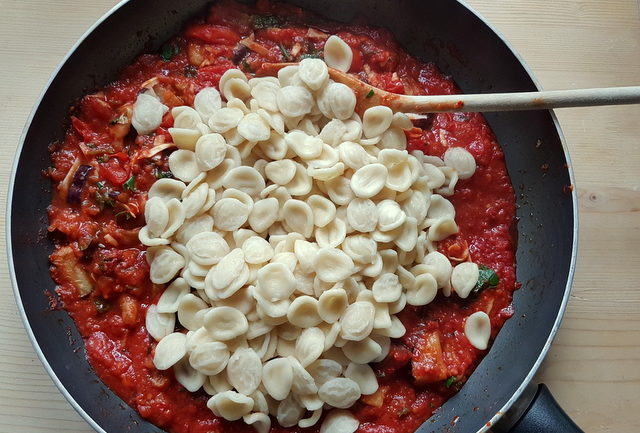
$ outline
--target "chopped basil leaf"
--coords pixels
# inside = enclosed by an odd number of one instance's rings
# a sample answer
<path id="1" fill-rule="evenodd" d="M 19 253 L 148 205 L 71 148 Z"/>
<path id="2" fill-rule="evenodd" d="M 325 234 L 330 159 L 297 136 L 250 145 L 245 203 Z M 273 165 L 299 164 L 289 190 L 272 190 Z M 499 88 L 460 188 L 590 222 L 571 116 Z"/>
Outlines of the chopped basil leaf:
<path id="1" fill-rule="evenodd" d="M 169 178 L 173 178 L 173 176 L 172 172 L 168 170 L 166 171 L 162 171 L 158 168 L 154 168 L 154 175 L 156 179 Z"/>
<path id="2" fill-rule="evenodd" d="M 90 143 L 86 143 L 86 146 L 90 149 L 95 149 L 97 148 L 97 144 L 92 142 L 88 142 Z"/>
<path id="3" fill-rule="evenodd" d="M 450 376 L 450 377 L 446 379 L 445 384 L 446 387 L 449 388 L 455 383 L 457 382 L 457 378 L 454 376 Z"/>
<path id="4" fill-rule="evenodd" d="M 127 124 L 128 122 L 128 117 L 125 115 L 123 114 L 113 119 L 109 122 L 111 125 L 120 124 Z"/>
<path id="5" fill-rule="evenodd" d="M 108 195 L 97 192 L 96 195 L 95 200 L 97 205 L 99 206 L 100 210 L 104 210 L 107 207 L 114 207 L 115 203 L 115 201 L 111 198 Z"/>
<path id="6" fill-rule="evenodd" d="M 278 43 L 278 46 L 282 54 L 283 58 L 285 61 L 289 61 L 291 60 L 291 56 L 289 52 L 282 44 L 283 43 Z"/>
<path id="7" fill-rule="evenodd" d="M 180 52 L 180 50 L 179 46 L 174 43 L 167 43 L 169 44 L 165 44 L 161 47 L 160 54 L 161 59 L 166 62 L 170 61 L 174 56 Z"/>
<path id="8" fill-rule="evenodd" d="M 99 181 L 97 182 L 96 183 L 96 187 L 99 189 L 104 189 L 105 185 L 104 181 Z"/>
<path id="9" fill-rule="evenodd" d="M 405 407 L 403 408 L 397 412 L 398 417 L 403 417 L 410 413 L 410 409 L 407 407 Z"/>
<path id="10" fill-rule="evenodd" d="M 124 189 L 126 190 L 135 191 L 136 187 L 136 175 L 132 176 L 123 184 Z"/>
<path id="11" fill-rule="evenodd" d="M 257 15 L 252 17 L 252 25 L 254 29 L 264 29 L 269 28 L 280 27 L 282 23 L 280 18 L 276 16 L 270 15 Z"/>
<path id="12" fill-rule="evenodd" d="M 95 305 L 98 313 L 104 313 L 108 311 L 110 309 L 111 305 L 103 298 L 98 296 L 93 299 Z"/>
<path id="13" fill-rule="evenodd" d="M 116 213 L 115 216 L 117 218 L 123 217 L 126 219 L 124 220 L 128 220 L 135 217 L 130 211 L 127 210 Z"/>
<path id="14" fill-rule="evenodd" d="M 371 90 L 367 93 L 366 98 L 370 98 L 374 96 L 374 94 L 375 94 L 373 90 Z"/>
<path id="15" fill-rule="evenodd" d="M 476 293 L 483 289 L 491 287 L 496 287 L 499 283 L 499 277 L 495 271 L 483 265 L 479 265 L 479 275 L 478 280 L 472 292 Z"/>
<path id="16" fill-rule="evenodd" d="M 307 53 L 299 56 L 299 60 L 308 59 L 306 58 L 316 59 L 320 59 L 321 57 L 319 53 Z"/>
<path id="17" fill-rule="evenodd" d="M 244 72 L 252 72 L 252 70 L 251 66 L 246 60 L 242 60 L 241 63 L 241 67 Z"/>
<path id="18" fill-rule="evenodd" d="M 96 158 L 97 162 L 102 163 L 103 163 L 107 162 L 110 158 L 110 156 L 108 155 L 102 155 Z"/>
<path id="19" fill-rule="evenodd" d="M 189 77 L 192 78 L 197 77 L 197 74 L 198 70 L 196 66 L 192 65 L 187 65 L 183 70 L 183 74 L 185 77 Z"/>

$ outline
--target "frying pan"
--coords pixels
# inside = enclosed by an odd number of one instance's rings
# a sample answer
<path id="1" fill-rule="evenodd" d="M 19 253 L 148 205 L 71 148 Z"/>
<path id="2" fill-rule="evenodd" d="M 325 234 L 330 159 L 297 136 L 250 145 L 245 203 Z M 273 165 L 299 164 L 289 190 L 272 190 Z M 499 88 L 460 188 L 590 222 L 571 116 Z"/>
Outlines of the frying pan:
<path id="1" fill-rule="evenodd" d="M 577 234 L 577 207 L 572 174 L 560 127 L 552 111 L 530 111 L 487 114 L 487 119 L 504 151 L 507 167 L 516 193 L 518 225 L 517 276 L 523 287 L 514 294 L 515 315 L 507 321 L 484 360 L 458 394 L 445 403 L 418 431 L 458 432 L 511 431 L 517 432 L 552 431 L 580 431 L 557 405 L 544 385 L 537 387 L 530 384 L 557 331 L 567 302 L 575 265 Z M 68 107 L 83 94 L 109 82 L 142 51 L 156 51 L 165 40 L 177 33 L 190 17 L 206 13 L 208 6 L 205 0 L 132 0 L 122 2 L 106 15 L 76 44 L 54 75 L 27 123 L 14 165 L 8 205 L 7 232 L 9 265 L 17 302 L 28 333 L 43 364 L 62 393 L 97 432 L 162 432 L 137 414 L 100 381 L 87 362 L 81 338 L 68 314 L 60 310 L 51 310 L 45 292 L 55 289 L 48 271 L 48 258 L 53 246 L 47 235 L 47 207 L 51 199 L 50 183 L 38 174 L 49 165 L 48 143 L 63 138 Z M 536 91 L 536 81 L 521 59 L 492 27 L 465 5 L 454 0 L 290 0 L 295 4 L 333 20 L 350 22 L 357 18 L 391 29 L 402 46 L 421 59 L 435 62 L 441 69 L 452 76 L 464 93 Z"/>

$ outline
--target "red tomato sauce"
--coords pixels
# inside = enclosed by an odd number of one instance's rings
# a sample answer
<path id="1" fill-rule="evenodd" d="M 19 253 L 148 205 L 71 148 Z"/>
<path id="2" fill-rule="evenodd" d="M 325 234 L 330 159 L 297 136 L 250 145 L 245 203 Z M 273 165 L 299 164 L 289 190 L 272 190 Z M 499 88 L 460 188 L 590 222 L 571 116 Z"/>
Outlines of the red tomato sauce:
<path id="1" fill-rule="evenodd" d="M 131 108 L 144 81 L 157 79 L 156 92 L 168 107 L 193 103 L 193 96 L 204 87 L 217 85 L 221 76 L 228 68 L 239 68 L 250 76 L 264 62 L 298 61 L 305 56 L 320 56 L 327 34 L 337 34 L 351 46 L 354 54 L 351 73 L 375 86 L 398 93 L 417 94 L 458 94 L 455 83 L 432 64 L 417 61 L 400 48 L 387 30 L 365 26 L 328 23 L 292 7 L 260 1 L 254 8 L 227 2 L 216 4 L 207 19 L 189 24 L 183 34 L 166 43 L 159 54 L 142 54 L 115 82 L 81 100 L 72 108 L 71 125 L 63 142 L 51 144 L 52 168 L 47 172 L 55 187 L 49 212 L 50 232 L 56 241 L 51 270 L 59 296 L 83 336 L 88 359 L 101 380 L 149 421 L 173 433 L 226 432 L 254 432 L 250 425 L 217 419 L 206 406 L 207 394 L 184 391 L 169 371 L 157 371 L 152 364 L 155 342 L 145 330 L 145 310 L 158 299 L 164 287 L 150 283 L 144 247 L 138 240 L 138 229 L 144 225 L 144 205 L 148 189 L 156 179 L 170 175 L 167 162 L 170 149 L 150 156 L 147 149 L 172 139 L 166 130 L 174 121 L 168 113 L 159 128 L 151 135 L 137 136 L 130 126 Z M 475 158 L 478 166 L 473 178 L 459 182 L 452 200 L 460 233 L 440 243 L 439 249 L 455 263 L 469 258 L 496 271 L 501 280 L 497 287 L 484 290 L 466 300 L 439 295 L 433 303 L 423 307 L 408 307 L 399 315 L 408 333 L 393 343 L 388 359 L 374 366 L 381 388 L 373 395 L 365 396 L 351 409 L 361 422 L 359 433 L 412 432 L 461 387 L 487 351 L 476 350 L 466 339 L 463 329 L 465 317 L 478 310 L 486 311 L 491 320 L 493 338 L 512 313 L 511 301 L 516 285 L 514 243 L 511 234 L 515 216 L 515 199 L 501 150 L 484 118 L 478 114 L 435 114 L 407 133 L 410 150 L 418 149 L 440 157 L 449 146 L 465 147 Z M 70 185 L 79 166 L 91 167 L 79 190 Z M 273 422 L 272 432 L 296 432 L 298 428 L 285 429 Z M 321 423 L 307 430 L 317 432 Z"/>

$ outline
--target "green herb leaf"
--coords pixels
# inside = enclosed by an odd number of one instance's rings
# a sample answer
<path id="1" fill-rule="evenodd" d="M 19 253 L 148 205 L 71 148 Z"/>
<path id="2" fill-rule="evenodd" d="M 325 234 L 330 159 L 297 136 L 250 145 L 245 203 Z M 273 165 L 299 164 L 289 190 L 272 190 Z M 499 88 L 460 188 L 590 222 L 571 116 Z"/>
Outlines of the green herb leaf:
<path id="1" fill-rule="evenodd" d="M 161 59 L 166 62 L 170 61 L 174 56 L 180 52 L 180 48 L 177 44 L 173 43 L 167 43 L 169 44 L 165 44 L 161 47 L 160 54 Z"/>
<path id="2" fill-rule="evenodd" d="M 118 218 L 124 217 L 126 219 L 124 220 L 129 220 L 135 217 L 130 211 L 124 210 L 126 211 L 122 211 L 115 214 L 115 217 Z"/>
<path id="3" fill-rule="evenodd" d="M 400 411 L 397 412 L 398 417 L 403 417 L 409 414 L 411 410 L 407 407 L 403 407 Z"/>
<path id="4" fill-rule="evenodd" d="M 156 179 L 171 178 L 173 178 L 173 176 L 172 172 L 168 170 L 166 171 L 162 171 L 158 168 L 154 168 L 154 175 Z"/>
<path id="5" fill-rule="evenodd" d="M 283 58 L 285 61 L 289 61 L 291 60 L 291 56 L 289 52 L 282 44 L 283 43 L 278 43 L 278 46 L 282 54 Z"/>
<path id="6" fill-rule="evenodd" d="M 445 384 L 446 387 L 449 388 L 455 383 L 457 382 L 457 378 L 454 376 L 450 376 L 450 377 L 446 379 Z"/>
<path id="7" fill-rule="evenodd" d="M 196 66 L 192 65 L 187 65 L 183 70 L 183 75 L 186 77 L 194 78 L 198 76 L 197 75 L 198 70 Z"/>
<path id="8" fill-rule="evenodd" d="M 254 29 L 279 28 L 282 24 L 281 20 L 279 17 L 271 15 L 255 15 L 252 19 L 252 25 Z"/>
<path id="9" fill-rule="evenodd" d="M 103 189 L 105 188 L 105 184 L 104 181 L 100 181 L 96 182 L 96 187 L 99 189 Z"/>
<path id="10" fill-rule="evenodd" d="M 245 72 L 253 72 L 251 66 L 246 60 L 242 60 L 241 63 L 241 69 Z"/>
<path id="11" fill-rule="evenodd" d="M 108 207 L 114 207 L 115 203 L 113 199 L 109 198 L 107 194 L 105 193 L 103 194 L 99 192 L 97 192 L 95 198 L 96 203 L 100 209 L 101 210 L 103 210 Z"/>
<path id="12" fill-rule="evenodd" d="M 124 189 L 126 190 L 135 191 L 136 187 L 136 175 L 132 176 L 123 184 Z"/>
<path id="13" fill-rule="evenodd" d="M 97 162 L 102 163 L 103 163 L 107 162 L 110 158 L 110 156 L 108 155 L 102 155 L 96 158 Z"/>
<path id="14" fill-rule="evenodd" d="M 128 117 L 125 115 L 123 114 L 113 119 L 109 122 L 111 124 L 109 125 L 122 124 L 127 124 L 128 122 Z"/>
<path id="15" fill-rule="evenodd" d="M 371 90 L 367 93 L 366 98 L 370 98 L 374 96 L 374 94 L 375 94 L 373 90 Z"/>
<path id="16" fill-rule="evenodd" d="M 110 309 L 111 305 L 103 298 L 98 296 L 93 299 L 97 312 L 102 314 L 106 312 Z"/>
<path id="17" fill-rule="evenodd" d="M 314 59 L 321 59 L 321 57 L 319 53 L 307 53 L 299 56 L 299 60 L 301 61 L 301 60 L 309 58 Z"/>
<path id="18" fill-rule="evenodd" d="M 483 265 L 479 265 L 479 277 L 477 282 L 475 286 L 471 292 L 476 293 L 483 289 L 491 287 L 496 287 L 499 283 L 499 278 L 496 272 L 488 267 Z"/>

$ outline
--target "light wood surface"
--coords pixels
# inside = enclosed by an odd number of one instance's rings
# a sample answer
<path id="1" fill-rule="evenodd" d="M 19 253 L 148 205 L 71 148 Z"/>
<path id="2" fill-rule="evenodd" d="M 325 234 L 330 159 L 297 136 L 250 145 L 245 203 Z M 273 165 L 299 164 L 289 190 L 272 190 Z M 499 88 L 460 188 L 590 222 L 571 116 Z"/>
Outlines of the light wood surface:
<path id="1" fill-rule="evenodd" d="M 589 432 L 636 432 L 640 411 L 640 106 L 560 109 L 556 110 L 570 149 L 580 198 L 580 250 L 573 292 L 561 330 L 537 378 L 549 385 L 554 395 L 579 426 Z M 115 4 L 115 0 L 96 0 L 86 1 L 0 0 L 0 168 L 0 325 L 0 432 L 29 433 L 92 431 L 63 398 L 44 371 L 32 348 L 17 312 L 8 277 L 4 233 L 4 213 L 11 161 L 26 118 L 52 71 L 73 44 L 95 20 Z M 634 85 L 640 84 L 640 12 L 637 0 L 508 0 L 468 0 L 469 4 L 486 17 L 512 43 L 532 69 L 545 90 Z"/>

